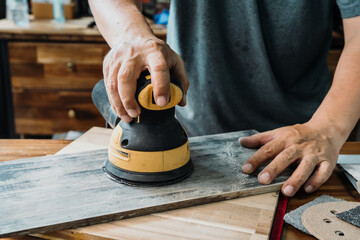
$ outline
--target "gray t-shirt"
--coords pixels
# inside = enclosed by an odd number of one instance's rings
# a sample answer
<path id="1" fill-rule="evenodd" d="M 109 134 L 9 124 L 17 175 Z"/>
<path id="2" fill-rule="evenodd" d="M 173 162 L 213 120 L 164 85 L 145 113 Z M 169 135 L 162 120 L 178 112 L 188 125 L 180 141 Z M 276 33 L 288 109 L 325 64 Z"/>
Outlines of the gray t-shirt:
<path id="1" fill-rule="evenodd" d="M 223 0 L 172 0 L 168 30 L 168 43 L 184 60 L 190 83 L 190 87 L 187 97 L 188 102 L 186 107 L 177 109 L 177 117 L 191 136 L 250 129 L 262 131 L 308 121 L 321 103 L 330 86 L 330 81 L 326 58 L 331 41 L 333 10 L 336 3 L 331 0 Z M 360 0 L 337 0 L 342 17 L 347 18 L 360 15 Z"/>

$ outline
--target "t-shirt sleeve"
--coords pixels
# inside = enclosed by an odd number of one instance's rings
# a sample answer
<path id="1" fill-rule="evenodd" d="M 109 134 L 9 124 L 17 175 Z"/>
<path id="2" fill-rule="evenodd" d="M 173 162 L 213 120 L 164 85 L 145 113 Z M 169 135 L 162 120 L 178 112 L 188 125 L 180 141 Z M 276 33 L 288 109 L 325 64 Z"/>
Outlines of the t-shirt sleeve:
<path id="1" fill-rule="evenodd" d="M 341 16 L 343 18 L 349 18 L 353 17 L 360 16 L 360 0 L 336 0 L 338 6 L 340 10 Z"/>

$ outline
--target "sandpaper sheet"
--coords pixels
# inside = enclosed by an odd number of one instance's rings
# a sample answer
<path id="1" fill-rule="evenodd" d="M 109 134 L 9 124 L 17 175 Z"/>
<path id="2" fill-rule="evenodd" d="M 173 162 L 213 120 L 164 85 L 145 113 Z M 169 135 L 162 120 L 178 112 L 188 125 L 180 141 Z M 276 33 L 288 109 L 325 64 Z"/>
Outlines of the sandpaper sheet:
<path id="1" fill-rule="evenodd" d="M 341 219 L 358 227 L 360 227 L 360 206 L 356 207 L 347 211 L 346 211 L 336 214 L 337 217 Z"/>
<path id="2" fill-rule="evenodd" d="M 17 160 L 0 163 L 0 237 L 18 234 L 34 233 L 71 228 L 115 220 L 157 212 L 239 197 L 252 195 L 279 190 L 284 181 L 289 177 L 290 171 L 286 171 L 270 185 L 260 185 L 257 180 L 257 173 L 249 175 L 241 173 L 241 165 L 257 150 L 241 147 L 238 142 L 238 138 L 254 134 L 254 130 L 190 138 L 191 157 L 194 165 L 194 173 L 187 179 L 179 183 L 167 186 L 147 188 L 143 187 L 132 187 L 114 182 L 105 176 L 101 168 L 107 157 L 107 150 L 101 150 L 82 153 L 59 155 Z"/>
<path id="3" fill-rule="evenodd" d="M 311 235 L 311 234 L 305 227 L 302 222 L 301 217 L 305 210 L 313 206 L 321 203 L 332 202 L 344 201 L 345 200 L 335 198 L 327 195 L 323 195 L 319 197 L 308 203 L 303 205 L 292 211 L 286 214 L 285 213 L 284 220 L 285 222 L 291 225 L 305 233 Z"/>

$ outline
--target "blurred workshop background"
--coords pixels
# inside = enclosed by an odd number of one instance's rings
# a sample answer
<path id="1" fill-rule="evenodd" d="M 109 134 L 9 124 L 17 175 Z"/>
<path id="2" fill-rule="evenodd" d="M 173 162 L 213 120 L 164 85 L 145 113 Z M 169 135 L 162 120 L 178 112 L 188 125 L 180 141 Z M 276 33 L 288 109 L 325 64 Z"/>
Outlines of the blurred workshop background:
<path id="1" fill-rule="evenodd" d="M 74 139 L 83 132 L 94 126 L 105 127 L 105 121 L 91 101 L 91 91 L 96 82 L 102 78 L 102 60 L 109 50 L 109 48 L 97 29 L 90 10 L 87 0 L 31 0 L 0 0 L 0 124 L 0 138 L 61 138 Z M 166 40 L 166 28 L 170 0 L 143 0 L 143 12 L 157 36 Z"/>
<path id="2" fill-rule="evenodd" d="M 0 129 L 0 138 L 63 138 L 74 139 L 83 132 L 94 126 L 105 126 L 105 121 L 92 103 L 91 96 L 91 91 L 96 82 L 102 78 L 102 61 L 109 48 L 97 29 L 86 0 L 0 0 Z M 166 39 L 166 28 L 169 12 L 170 0 L 143 0 L 143 12 L 157 36 L 162 39 Z M 340 15 L 337 8 L 334 13 L 337 17 L 334 23 L 333 40 L 328 57 L 329 71 L 333 74 L 344 44 Z M 356 140 L 356 127 L 349 139 Z"/>

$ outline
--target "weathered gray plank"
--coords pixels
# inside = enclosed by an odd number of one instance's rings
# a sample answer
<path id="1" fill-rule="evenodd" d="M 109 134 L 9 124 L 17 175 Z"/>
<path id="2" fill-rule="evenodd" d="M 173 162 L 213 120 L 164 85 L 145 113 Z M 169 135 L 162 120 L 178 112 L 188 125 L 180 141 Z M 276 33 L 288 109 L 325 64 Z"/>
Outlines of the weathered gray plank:
<path id="1" fill-rule="evenodd" d="M 265 186 L 258 183 L 255 174 L 250 176 L 243 174 L 240 169 L 243 162 L 256 151 L 239 146 L 237 138 L 250 135 L 255 131 L 243 131 L 230 133 L 190 138 L 191 157 L 195 168 L 194 172 L 188 179 L 173 185 L 158 187 L 132 187 L 116 183 L 107 178 L 103 173 L 101 167 L 107 156 L 107 152 L 103 150 L 81 153 L 16 160 L 0 163 L 0 237 L 19 234 L 36 233 L 82 226 L 119 219 L 211 202 L 278 190 L 283 182 L 291 174 L 287 172 L 278 177 L 273 184 Z"/>

